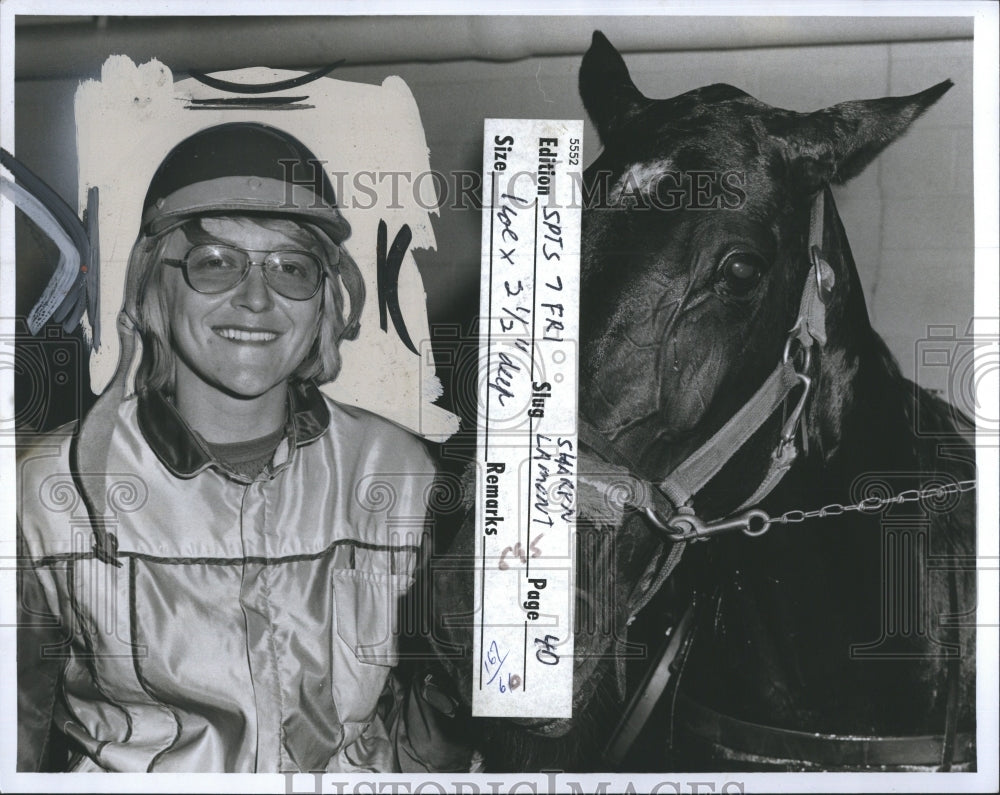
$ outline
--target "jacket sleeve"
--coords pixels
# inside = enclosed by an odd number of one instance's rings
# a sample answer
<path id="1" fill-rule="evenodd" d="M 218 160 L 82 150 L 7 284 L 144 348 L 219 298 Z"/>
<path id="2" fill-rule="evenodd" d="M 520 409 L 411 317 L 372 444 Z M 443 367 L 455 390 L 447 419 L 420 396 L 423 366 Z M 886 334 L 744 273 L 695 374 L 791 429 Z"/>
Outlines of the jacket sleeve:
<path id="1" fill-rule="evenodd" d="M 40 580 L 47 572 L 40 573 L 21 556 L 17 572 L 18 588 L 17 662 L 18 680 L 18 725 L 17 770 L 23 772 L 54 772 L 66 768 L 66 748 L 59 736 L 54 736 L 53 716 L 66 656 L 61 652 L 65 639 L 58 617 L 51 613 Z"/>

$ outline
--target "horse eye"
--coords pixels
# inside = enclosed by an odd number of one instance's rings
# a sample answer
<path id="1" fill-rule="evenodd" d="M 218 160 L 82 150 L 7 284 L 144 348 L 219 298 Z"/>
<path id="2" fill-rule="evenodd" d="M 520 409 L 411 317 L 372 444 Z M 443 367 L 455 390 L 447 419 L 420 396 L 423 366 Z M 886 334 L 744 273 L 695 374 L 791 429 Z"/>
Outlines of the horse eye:
<path id="1" fill-rule="evenodd" d="M 764 269 L 764 262 L 760 257 L 744 252 L 736 252 L 729 256 L 724 262 L 721 270 L 722 282 L 728 294 L 736 296 L 745 296 L 758 284 Z"/>

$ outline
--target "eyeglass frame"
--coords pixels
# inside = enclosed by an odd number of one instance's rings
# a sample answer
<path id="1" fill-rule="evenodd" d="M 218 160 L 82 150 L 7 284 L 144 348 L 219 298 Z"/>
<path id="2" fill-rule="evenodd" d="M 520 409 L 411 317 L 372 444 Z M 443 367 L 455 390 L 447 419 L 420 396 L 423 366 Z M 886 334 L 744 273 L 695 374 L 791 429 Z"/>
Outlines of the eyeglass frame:
<path id="1" fill-rule="evenodd" d="M 328 274 L 323 260 L 311 252 L 300 249 L 250 250 L 226 243 L 198 243 L 189 249 L 182 259 L 160 257 L 160 261 L 169 266 L 181 268 L 186 284 L 197 293 L 205 295 L 220 295 L 239 286 L 248 278 L 251 267 L 260 266 L 263 279 L 268 288 L 284 298 L 294 301 L 304 301 L 311 300 L 319 293 Z M 231 285 L 217 291 L 208 291 L 200 290 L 192 284 L 188 270 L 188 261 L 192 252 L 199 248 L 213 246 L 238 251 L 246 255 L 247 265 L 239 279 Z M 278 289 L 268 280 L 265 262 L 272 255 L 282 253 L 303 254 L 315 261 L 319 268 L 319 279 L 314 290 L 309 296 L 298 298 L 286 295 Z M 254 254 L 265 254 L 264 258 L 255 260 L 250 256 Z"/>

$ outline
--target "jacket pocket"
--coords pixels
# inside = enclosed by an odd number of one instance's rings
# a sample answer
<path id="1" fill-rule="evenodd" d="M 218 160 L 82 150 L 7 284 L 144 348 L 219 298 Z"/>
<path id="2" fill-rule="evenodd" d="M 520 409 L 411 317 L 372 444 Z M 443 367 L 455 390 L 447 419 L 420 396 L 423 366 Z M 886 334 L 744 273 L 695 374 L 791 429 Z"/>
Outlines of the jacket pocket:
<path id="1" fill-rule="evenodd" d="M 384 574 L 352 569 L 335 569 L 332 574 L 335 631 L 332 636 L 331 683 L 338 710 L 344 722 L 369 720 L 384 686 L 390 669 L 398 663 L 398 603 L 411 581 L 407 575 Z"/>
<path id="2" fill-rule="evenodd" d="M 333 586 L 338 637 L 355 653 L 359 661 L 393 667 L 398 663 L 398 645 L 397 641 L 399 601 L 407 589 L 410 579 L 407 575 L 382 574 L 352 569 L 338 569 L 333 571 Z"/>

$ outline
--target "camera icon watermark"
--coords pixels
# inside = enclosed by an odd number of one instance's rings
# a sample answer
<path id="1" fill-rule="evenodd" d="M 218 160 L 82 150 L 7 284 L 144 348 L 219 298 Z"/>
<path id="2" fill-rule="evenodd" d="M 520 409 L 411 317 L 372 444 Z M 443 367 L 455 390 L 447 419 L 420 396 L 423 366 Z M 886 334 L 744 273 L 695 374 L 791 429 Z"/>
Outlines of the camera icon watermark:
<path id="1" fill-rule="evenodd" d="M 83 381 L 79 373 L 85 353 L 79 338 L 66 335 L 60 328 L 51 326 L 45 328 L 37 335 L 31 335 L 22 317 L 14 321 L 14 332 L 0 334 L 0 368 L 12 370 L 14 389 L 14 405 L 5 409 L 0 417 L 0 437 L 24 436 L 48 431 L 67 421 L 78 419 L 81 413 Z"/>
<path id="2" fill-rule="evenodd" d="M 955 325 L 928 325 L 926 336 L 914 343 L 916 382 L 942 385 L 933 391 L 950 405 L 942 412 L 941 407 L 918 399 L 914 416 L 914 431 L 918 436 L 931 437 L 967 436 L 974 432 L 981 434 L 1000 435 L 1000 412 L 996 401 L 998 374 L 1000 370 L 1000 334 L 998 330 L 998 319 L 975 319 L 964 329 Z"/>

